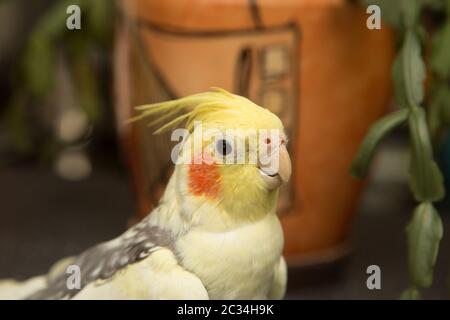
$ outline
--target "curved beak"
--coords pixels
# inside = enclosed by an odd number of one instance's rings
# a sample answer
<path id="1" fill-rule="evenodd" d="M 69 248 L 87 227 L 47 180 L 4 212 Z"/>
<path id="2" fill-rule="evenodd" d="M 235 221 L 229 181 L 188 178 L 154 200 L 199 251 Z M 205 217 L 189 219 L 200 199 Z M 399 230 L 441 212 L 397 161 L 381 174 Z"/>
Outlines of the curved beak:
<path id="1" fill-rule="evenodd" d="M 270 157 L 269 161 L 264 161 L 265 164 L 259 163 L 259 168 L 261 176 L 268 189 L 271 190 L 278 188 L 282 183 L 286 183 L 289 181 L 292 171 L 292 166 L 291 162 L 290 157 L 285 144 L 283 142 L 275 151 Z"/>

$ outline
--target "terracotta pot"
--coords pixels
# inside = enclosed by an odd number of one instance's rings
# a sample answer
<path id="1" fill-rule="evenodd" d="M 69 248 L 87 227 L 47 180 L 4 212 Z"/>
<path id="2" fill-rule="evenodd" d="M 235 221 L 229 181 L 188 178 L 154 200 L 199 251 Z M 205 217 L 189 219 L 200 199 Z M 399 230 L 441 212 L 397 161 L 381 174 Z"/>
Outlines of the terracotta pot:
<path id="1" fill-rule="evenodd" d="M 194 0 L 128 0 L 122 2 L 122 18 L 118 26 L 116 45 L 116 70 L 118 127 L 130 165 L 139 204 L 139 217 L 146 215 L 158 199 L 170 174 L 170 147 L 167 137 L 154 137 L 144 123 L 126 127 L 124 120 L 132 116 L 132 106 L 169 99 L 207 90 L 212 85 L 246 96 L 277 113 L 288 128 L 294 172 L 292 183 L 282 193 L 280 208 L 286 241 L 285 252 L 291 265 L 302 265 L 336 259 L 347 252 L 346 242 L 362 184 L 348 175 L 348 167 L 369 125 L 384 113 L 391 96 L 390 71 L 394 53 L 392 32 L 384 25 L 381 30 L 367 30 L 365 10 L 355 3 L 342 0 L 264 0 L 253 1 L 233 0 L 208 1 Z"/>

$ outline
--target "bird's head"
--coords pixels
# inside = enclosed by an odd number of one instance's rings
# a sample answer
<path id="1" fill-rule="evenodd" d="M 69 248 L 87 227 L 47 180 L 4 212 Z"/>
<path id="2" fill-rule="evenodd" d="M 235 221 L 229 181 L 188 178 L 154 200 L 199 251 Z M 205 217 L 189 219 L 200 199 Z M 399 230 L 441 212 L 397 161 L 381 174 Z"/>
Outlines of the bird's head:
<path id="1" fill-rule="evenodd" d="M 241 96 L 232 94 L 222 89 L 215 88 L 210 91 L 189 96 L 180 99 L 138 107 L 140 114 L 134 119 L 139 119 L 153 115 L 160 115 L 152 124 L 156 124 L 172 119 L 155 132 L 157 133 L 172 130 L 172 138 L 179 142 L 172 152 L 172 160 L 176 162 L 177 187 L 184 206 L 212 206 L 221 208 L 230 218 L 245 219 L 256 219 L 262 215 L 275 210 L 279 186 L 289 180 L 291 173 L 291 163 L 287 148 L 287 137 L 281 121 L 276 115 Z M 183 122 L 186 122 L 185 129 L 173 129 Z"/>

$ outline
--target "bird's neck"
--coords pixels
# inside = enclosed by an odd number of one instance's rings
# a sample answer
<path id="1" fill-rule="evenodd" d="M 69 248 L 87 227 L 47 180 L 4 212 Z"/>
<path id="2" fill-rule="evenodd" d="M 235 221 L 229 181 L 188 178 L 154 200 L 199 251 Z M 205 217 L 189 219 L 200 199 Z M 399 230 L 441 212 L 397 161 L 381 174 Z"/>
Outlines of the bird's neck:
<path id="1" fill-rule="evenodd" d="M 234 199 L 221 198 L 220 200 L 216 201 L 202 197 L 192 195 L 189 191 L 183 171 L 177 167 L 169 181 L 164 194 L 160 201 L 158 208 L 153 211 L 148 219 L 150 223 L 167 229 L 176 235 L 184 234 L 193 229 L 215 232 L 228 231 L 238 228 L 262 219 L 269 215 L 275 215 L 278 196 L 278 191 L 269 194 L 267 197 L 256 199 L 247 196 L 244 189 L 241 193 L 236 193 Z"/>

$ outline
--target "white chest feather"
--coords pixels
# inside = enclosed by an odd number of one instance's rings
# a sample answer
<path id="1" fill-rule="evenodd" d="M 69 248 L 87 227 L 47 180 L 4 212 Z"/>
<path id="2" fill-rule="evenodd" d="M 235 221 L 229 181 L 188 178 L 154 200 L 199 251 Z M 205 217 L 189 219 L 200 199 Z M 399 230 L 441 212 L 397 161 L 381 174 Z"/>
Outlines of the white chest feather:
<path id="1" fill-rule="evenodd" d="M 275 265 L 279 261 L 283 245 L 283 236 L 281 227 L 278 219 L 275 215 L 269 214 L 258 222 L 250 224 L 225 232 L 209 232 L 198 230 L 192 230 L 177 241 L 177 250 L 182 253 L 182 266 L 198 276 L 205 286 L 211 299 L 261 299 L 266 298 L 272 279 Z"/>

